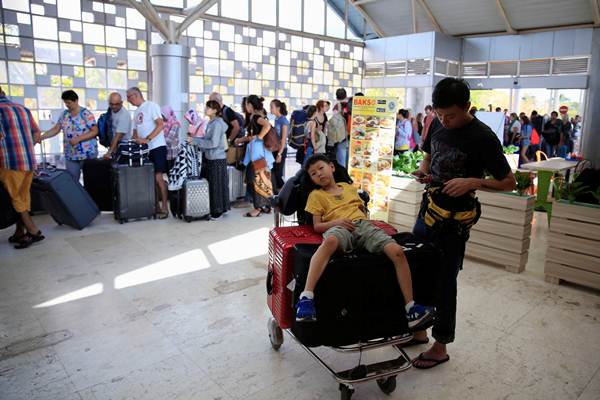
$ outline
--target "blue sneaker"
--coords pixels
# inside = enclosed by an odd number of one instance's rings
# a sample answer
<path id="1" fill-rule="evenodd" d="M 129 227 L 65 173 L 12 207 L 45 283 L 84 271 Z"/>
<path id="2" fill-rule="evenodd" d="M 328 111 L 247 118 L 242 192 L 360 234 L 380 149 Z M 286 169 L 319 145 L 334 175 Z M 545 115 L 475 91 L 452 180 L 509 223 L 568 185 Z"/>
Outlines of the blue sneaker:
<path id="1" fill-rule="evenodd" d="M 312 322 L 316 321 L 316 312 L 314 304 L 314 300 L 306 297 L 302 297 L 299 301 L 297 305 L 296 321 L 303 322 Z"/>
<path id="2" fill-rule="evenodd" d="M 423 306 L 415 303 L 411 308 L 407 314 L 408 324 L 409 328 L 413 328 L 421 324 L 425 323 L 429 321 L 433 318 L 434 309 L 433 307 Z"/>

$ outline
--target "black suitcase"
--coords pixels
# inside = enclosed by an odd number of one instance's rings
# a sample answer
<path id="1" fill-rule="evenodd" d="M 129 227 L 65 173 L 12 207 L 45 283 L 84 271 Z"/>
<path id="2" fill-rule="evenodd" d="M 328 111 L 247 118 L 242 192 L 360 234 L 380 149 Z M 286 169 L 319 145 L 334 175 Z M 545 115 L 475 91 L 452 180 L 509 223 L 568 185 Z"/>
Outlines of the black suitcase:
<path id="1" fill-rule="evenodd" d="M 18 214 L 13 207 L 11 198 L 2 183 L 0 183 L 0 229 L 4 229 L 9 227 L 15 224 L 18 220 Z"/>
<path id="2" fill-rule="evenodd" d="M 145 164 L 133 167 L 126 165 L 117 165 L 113 167 L 114 203 L 113 207 L 115 219 L 122 223 L 133 219 L 150 218 L 155 218 L 155 185 L 154 168 L 153 164 Z"/>
<path id="3" fill-rule="evenodd" d="M 113 211 L 113 187 L 111 183 L 112 160 L 96 159 L 89 159 L 84 161 L 83 168 L 83 177 L 84 187 L 96 203 L 101 211 Z"/>
<path id="4" fill-rule="evenodd" d="M 131 139 L 130 141 L 122 142 L 118 145 L 117 151 L 116 162 L 119 164 L 133 166 L 140 166 L 148 162 L 149 158 L 149 148 L 148 144 L 139 144 Z"/>
<path id="5" fill-rule="evenodd" d="M 342 256 L 336 256 L 330 261 L 315 290 L 316 322 L 295 322 L 291 332 L 304 344 L 311 347 L 323 345 L 328 346 L 344 346 L 375 339 L 401 335 L 408 332 L 408 324 L 406 318 L 403 297 L 398 284 L 393 263 L 383 254 L 378 255 L 363 252 Z M 441 264 L 441 252 L 432 245 L 419 241 L 411 233 L 401 233 L 393 237 L 403 246 L 412 274 L 414 301 L 423 305 L 435 306 L 438 289 L 438 269 Z M 317 246 L 311 245 L 297 245 L 295 257 L 295 279 L 294 302 L 295 304 L 304 288 L 310 260 Z"/>
<path id="6" fill-rule="evenodd" d="M 39 196 L 43 207 L 59 225 L 67 225 L 80 230 L 89 225 L 100 213 L 100 211 L 95 203 L 80 183 L 76 181 L 66 170 L 43 170 L 33 179 L 32 188 L 35 196 Z"/>

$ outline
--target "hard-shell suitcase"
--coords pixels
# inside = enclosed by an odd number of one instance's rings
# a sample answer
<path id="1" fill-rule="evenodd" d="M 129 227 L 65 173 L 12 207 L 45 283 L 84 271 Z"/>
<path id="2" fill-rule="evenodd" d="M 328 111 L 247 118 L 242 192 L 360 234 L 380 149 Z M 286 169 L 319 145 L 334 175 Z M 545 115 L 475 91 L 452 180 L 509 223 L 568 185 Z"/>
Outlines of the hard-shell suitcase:
<path id="1" fill-rule="evenodd" d="M 98 206 L 101 211 L 113 211 L 113 186 L 111 182 L 112 164 L 111 160 L 97 159 L 89 159 L 84 161 L 83 166 L 83 177 L 84 187 Z"/>
<path id="2" fill-rule="evenodd" d="M 130 141 L 122 142 L 118 145 L 117 152 L 116 162 L 120 164 L 132 166 L 141 166 L 149 161 L 149 154 L 150 150 L 148 144 L 139 144 L 131 139 Z"/>
<path id="3" fill-rule="evenodd" d="M 409 332 L 404 307 L 405 303 L 397 280 L 393 263 L 383 254 L 377 255 L 363 252 L 346 255 L 336 255 L 328 264 L 315 289 L 315 306 L 317 314 L 315 322 L 294 322 L 292 330 L 296 337 L 306 346 L 343 346 L 375 339 L 401 335 Z M 402 233 L 394 236 L 397 242 L 402 245 L 409 264 L 412 276 L 414 300 L 421 305 L 435 306 L 437 302 L 439 268 L 441 263 L 441 252 L 431 244 L 420 241 L 409 233 Z M 309 267 L 310 259 L 316 250 L 314 246 L 296 245 L 294 272 L 295 283 L 294 302 L 295 304 L 304 288 Z"/>
<path id="4" fill-rule="evenodd" d="M 244 182 L 244 172 L 239 170 L 233 166 L 227 166 L 228 177 L 230 198 L 230 202 L 236 201 L 244 197 L 246 192 L 246 186 Z"/>
<path id="5" fill-rule="evenodd" d="M 182 187 L 179 191 L 170 191 L 169 194 L 170 209 L 174 217 L 184 219 L 187 223 L 197 219 L 210 218 L 210 202 L 208 182 L 206 179 L 198 178 L 187 178 Z"/>
<path id="6" fill-rule="evenodd" d="M 293 282 L 294 259 L 294 246 L 298 244 L 320 244 L 322 241 L 322 235 L 317 233 L 309 226 L 297 226 L 293 227 L 281 227 L 271 229 L 269 236 L 269 254 L 267 283 L 267 302 L 273 316 L 277 321 L 279 326 L 283 329 L 291 328 L 295 315 L 292 303 L 294 287 L 289 285 Z"/>
<path id="7" fill-rule="evenodd" d="M 50 170 L 42 169 L 33 180 L 32 189 L 41 200 L 44 208 L 53 218 L 60 225 L 67 225 L 80 230 L 89 225 L 100 213 L 96 204 L 85 189 L 65 170 Z"/>
<path id="8" fill-rule="evenodd" d="M 155 185 L 154 168 L 153 164 L 148 163 L 140 166 L 114 165 L 112 179 L 114 187 L 113 191 L 114 195 L 114 201 L 113 208 L 115 217 L 120 223 L 127 222 L 134 219 L 149 218 L 155 218 Z"/>

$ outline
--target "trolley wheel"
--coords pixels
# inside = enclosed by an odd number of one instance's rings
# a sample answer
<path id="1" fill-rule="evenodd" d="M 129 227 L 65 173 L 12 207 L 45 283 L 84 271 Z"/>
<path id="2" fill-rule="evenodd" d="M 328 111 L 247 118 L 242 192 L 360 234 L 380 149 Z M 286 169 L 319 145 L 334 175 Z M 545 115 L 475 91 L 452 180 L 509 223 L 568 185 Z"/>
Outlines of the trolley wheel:
<path id="1" fill-rule="evenodd" d="M 273 350 L 279 350 L 284 341 L 282 329 L 278 325 L 276 320 L 272 316 L 268 321 L 268 327 L 269 337 Z"/>
<path id="2" fill-rule="evenodd" d="M 396 376 L 391 376 L 387 378 L 377 379 L 377 384 L 383 393 L 388 395 L 394 392 L 396 388 Z"/>
<path id="3" fill-rule="evenodd" d="M 341 397 L 341 400 L 350 400 L 354 392 L 354 389 L 349 386 L 342 384 L 340 384 L 339 387 Z"/>

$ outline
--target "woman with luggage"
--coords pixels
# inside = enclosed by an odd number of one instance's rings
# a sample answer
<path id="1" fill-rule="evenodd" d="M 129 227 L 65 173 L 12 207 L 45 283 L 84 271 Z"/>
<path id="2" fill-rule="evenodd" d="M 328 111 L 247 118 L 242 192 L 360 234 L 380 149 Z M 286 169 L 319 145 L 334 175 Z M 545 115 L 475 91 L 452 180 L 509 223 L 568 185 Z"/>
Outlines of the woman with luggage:
<path id="1" fill-rule="evenodd" d="M 66 169 L 73 176 L 76 181 L 79 181 L 82 167 L 84 160 L 89 159 L 96 159 L 98 155 L 98 146 L 96 137 L 98 133 L 95 117 L 90 111 L 78 104 L 78 96 L 76 92 L 72 90 L 68 90 L 63 92 L 61 97 L 67 109 L 62 114 L 55 126 L 42 134 L 41 140 L 45 140 L 55 136 L 62 130 L 63 131 L 64 153 L 66 161 Z"/>
<path id="2" fill-rule="evenodd" d="M 248 135 L 242 138 L 235 139 L 236 144 L 248 143 L 244 161 L 246 168 L 246 178 L 247 188 L 251 196 L 254 209 L 244 215 L 247 217 L 258 217 L 263 213 L 271 213 L 270 201 L 269 198 L 273 195 L 273 191 L 271 177 L 271 169 L 273 168 L 274 160 L 273 153 L 265 149 L 263 139 L 271 129 L 271 125 L 265 117 L 265 111 L 263 106 L 264 98 L 253 95 L 247 97 L 245 104 L 245 110 L 249 118 Z"/>
<path id="3" fill-rule="evenodd" d="M 216 219 L 222 216 L 222 214 L 230 210 L 230 205 L 225 145 L 226 133 L 228 126 L 221 117 L 221 106 L 217 101 L 211 100 L 206 103 L 205 110 L 205 115 L 209 118 L 204 137 L 193 137 L 189 136 L 189 140 L 196 145 L 203 153 L 204 162 L 201 175 L 209 182 L 210 213 L 212 218 Z"/>

